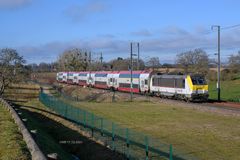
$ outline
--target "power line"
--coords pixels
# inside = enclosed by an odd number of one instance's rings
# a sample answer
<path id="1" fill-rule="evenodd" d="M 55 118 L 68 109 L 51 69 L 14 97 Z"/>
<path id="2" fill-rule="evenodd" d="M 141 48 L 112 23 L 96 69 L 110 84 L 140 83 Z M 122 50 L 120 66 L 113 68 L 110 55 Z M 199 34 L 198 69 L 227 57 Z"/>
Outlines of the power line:
<path id="1" fill-rule="evenodd" d="M 234 25 L 221 28 L 221 30 L 225 30 L 235 28 L 240 27 L 240 24 L 236 24 L 238 25 Z"/>
<path id="2" fill-rule="evenodd" d="M 221 27 L 221 30 L 226 30 L 235 28 L 240 27 L 240 24 L 238 24 L 234 25 L 225 27 Z M 218 30 L 212 30 L 208 31 L 204 33 L 203 34 L 203 35 L 207 35 L 217 31 Z"/>

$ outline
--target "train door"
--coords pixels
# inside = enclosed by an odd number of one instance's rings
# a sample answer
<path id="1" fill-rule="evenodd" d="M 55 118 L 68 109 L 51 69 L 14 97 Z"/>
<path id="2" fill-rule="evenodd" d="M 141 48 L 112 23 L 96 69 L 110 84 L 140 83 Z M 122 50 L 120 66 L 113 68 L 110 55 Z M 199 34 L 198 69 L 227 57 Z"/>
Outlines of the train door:
<path id="1" fill-rule="evenodd" d="M 140 82 L 140 90 L 143 91 L 144 89 L 144 79 L 141 79 Z"/>

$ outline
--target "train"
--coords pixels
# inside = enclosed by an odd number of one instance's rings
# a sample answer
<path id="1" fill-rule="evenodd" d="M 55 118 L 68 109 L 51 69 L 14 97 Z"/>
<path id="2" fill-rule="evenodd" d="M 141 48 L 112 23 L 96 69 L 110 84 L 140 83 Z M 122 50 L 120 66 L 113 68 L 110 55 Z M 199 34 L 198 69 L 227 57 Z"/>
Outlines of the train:
<path id="1" fill-rule="evenodd" d="M 131 92 L 135 93 L 144 94 L 148 94 L 164 98 L 168 98 L 179 99 L 189 101 L 207 101 L 209 96 L 208 91 L 208 85 L 206 81 L 204 76 L 195 74 L 175 75 L 162 74 L 151 71 L 145 71 L 132 71 L 132 73 L 129 71 L 95 71 L 73 72 L 58 72 L 56 76 L 56 80 L 61 83 L 91 87 L 102 89 L 107 89 L 115 91 Z M 131 76 L 132 78 L 132 84 L 131 81 Z"/>

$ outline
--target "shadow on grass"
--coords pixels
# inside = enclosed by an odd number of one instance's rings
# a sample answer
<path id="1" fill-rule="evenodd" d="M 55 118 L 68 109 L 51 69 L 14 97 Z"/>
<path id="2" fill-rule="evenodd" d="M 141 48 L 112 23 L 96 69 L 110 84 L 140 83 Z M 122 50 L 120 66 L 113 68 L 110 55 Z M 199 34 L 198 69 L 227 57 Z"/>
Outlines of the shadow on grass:
<path id="1" fill-rule="evenodd" d="M 28 130 L 37 129 L 37 133 L 34 137 L 36 141 L 44 153 L 44 154 L 53 153 L 53 152 L 58 153 L 61 159 L 68 159 L 73 155 L 80 157 L 81 160 L 96 160 L 94 159 L 103 160 L 113 160 L 111 159 L 117 160 L 124 159 L 124 156 L 116 152 L 114 152 L 108 148 L 95 142 L 87 137 L 84 136 L 69 127 L 65 126 L 59 122 L 49 118 L 46 114 L 50 114 L 53 116 L 64 118 L 56 114 L 36 107 L 28 106 L 20 106 L 16 104 L 15 106 L 22 112 L 21 118 L 27 118 L 28 120 L 26 123 Z M 33 110 L 35 110 L 42 112 L 40 113 Z M 65 155 L 62 151 L 66 152 Z"/>

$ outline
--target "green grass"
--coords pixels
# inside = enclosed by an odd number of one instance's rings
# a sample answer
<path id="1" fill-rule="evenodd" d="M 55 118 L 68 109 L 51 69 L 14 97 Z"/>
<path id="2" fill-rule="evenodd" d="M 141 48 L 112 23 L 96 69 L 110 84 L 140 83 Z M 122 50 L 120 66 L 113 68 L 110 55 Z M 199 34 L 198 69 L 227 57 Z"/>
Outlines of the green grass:
<path id="1" fill-rule="evenodd" d="M 26 145 L 26 144 L 23 140 L 23 138 L 21 134 L 18 130 L 18 128 L 14 121 L 11 117 L 10 113 L 0 104 L 0 159 L 3 160 L 25 160 L 32 159 L 29 157 L 31 157 Z"/>
<path id="2" fill-rule="evenodd" d="M 224 100 L 229 101 L 240 102 L 240 81 L 238 78 L 237 80 L 227 81 L 221 81 L 221 99 Z M 209 85 L 209 91 L 210 99 L 217 99 L 217 95 L 216 82 L 210 82 Z"/>
<path id="3" fill-rule="evenodd" d="M 186 151 L 188 155 L 192 155 L 200 159 L 209 159 L 213 160 L 224 159 L 228 160 L 229 159 L 237 160 L 239 158 L 240 142 L 240 118 L 223 115 L 216 113 L 210 113 L 174 105 L 176 106 L 158 103 L 140 102 L 132 102 L 110 103 L 68 102 L 75 106 L 84 109 L 111 120 L 121 125 L 149 135 L 158 139 L 165 143 L 172 144 L 175 150 L 182 151 Z"/>

